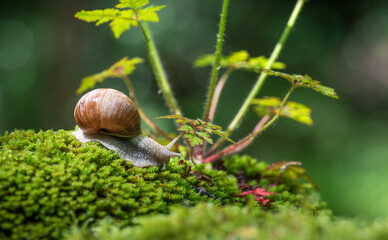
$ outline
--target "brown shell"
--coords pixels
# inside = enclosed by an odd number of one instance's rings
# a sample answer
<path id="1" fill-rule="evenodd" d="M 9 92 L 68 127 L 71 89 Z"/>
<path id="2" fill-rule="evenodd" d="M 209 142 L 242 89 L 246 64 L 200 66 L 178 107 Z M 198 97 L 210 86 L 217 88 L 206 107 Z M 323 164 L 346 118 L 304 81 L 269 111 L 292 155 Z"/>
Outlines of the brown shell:
<path id="1" fill-rule="evenodd" d="M 104 88 L 94 90 L 84 95 L 78 102 L 75 108 L 74 115 L 76 123 L 82 131 L 88 134 L 92 134 L 103 133 L 120 137 L 133 137 L 141 134 L 141 122 L 139 113 L 135 105 L 128 96 L 116 90 Z"/>

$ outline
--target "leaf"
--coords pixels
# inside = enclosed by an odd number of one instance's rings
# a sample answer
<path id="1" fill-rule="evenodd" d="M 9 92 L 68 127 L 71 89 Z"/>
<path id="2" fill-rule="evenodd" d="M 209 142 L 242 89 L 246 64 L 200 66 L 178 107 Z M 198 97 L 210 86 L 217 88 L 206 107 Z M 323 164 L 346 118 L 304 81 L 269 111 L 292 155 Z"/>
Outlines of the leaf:
<path id="1" fill-rule="evenodd" d="M 205 141 L 213 145 L 213 141 L 211 138 L 211 134 L 216 134 L 228 141 L 234 143 L 228 136 L 227 132 L 223 132 L 221 127 L 217 125 L 204 121 L 198 118 L 196 120 L 187 118 L 180 115 L 169 115 L 167 116 L 157 117 L 157 119 L 175 119 L 176 123 L 180 124 L 180 127 L 176 130 L 186 133 L 182 136 L 189 141 L 191 145 L 193 143 L 198 144 L 199 140 L 195 138 L 200 138 L 202 142 L 201 144 Z"/>
<path id="2" fill-rule="evenodd" d="M 159 22 L 159 18 L 157 13 L 156 12 L 160 10 L 166 6 L 164 5 L 160 6 L 155 6 L 157 7 L 151 6 L 145 9 L 141 10 L 139 10 L 139 20 L 146 21 L 155 22 Z"/>
<path id="3" fill-rule="evenodd" d="M 285 160 L 280 162 L 274 163 L 269 166 L 268 165 L 268 170 L 274 171 L 278 177 L 284 177 L 290 179 L 304 179 L 308 181 L 315 189 L 319 191 L 319 187 L 316 185 L 308 174 L 306 174 L 306 169 L 300 166 L 303 164 L 300 162 L 294 161 L 286 162 Z"/>
<path id="4" fill-rule="evenodd" d="M 187 139 L 190 143 L 190 144 L 192 147 L 196 146 L 201 145 L 203 144 L 203 140 L 195 135 L 193 134 L 184 134 L 184 136 L 183 137 Z"/>
<path id="5" fill-rule="evenodd" d="M 132 8 L 134 9 L 141 8 L 149 4 L 149 0 L 120 0 L 120 3 L 115 6 L 117 8 Z"/>
<path id="6" fill-rule="evenodd" d="M 244 70 L 258 72 L 268 63 L 268 59 L 263 56 L 249 58 L 249 53 L 243 49 L 242 51 L 233 52 L 229 56 L 225 56 L 221 57 L 221 67 L 226 68 L 230 68 L 236 70 Z M 194 66 L 197 67 L 213 66 L 214 62 L 214 54 L 206 55 L 201 57 L 195 61 Z M 275 62 L 272 67 L 275 69 L 283 69 L 287 66 L 281 62 Z"/>
<path id="7" fill-rule="evenodd" d="M 337 99 L 339 98 L 337 94 L 334 89 L 326 86 L 321 85 L 320 81 L 314 80 L 309 76 L 307 75 L 301 76 L 303 75 L 293 74 L 292 75 L 267 69 L 261 69 L 261 70 L 269 75 L 282 77 L 288 80 L 293 84 L 298 87 L 303 87 L 310 88 L 326 96 L 331 97 Z"/>
<path id="8" fill-rule="evenodd" d="M 269 192 L 264 188 L 255 188 L 257 189 L 246 191 L 244 191 L 237 196 L 241 196 L 254 195 L 257 202 L 262 204 L 265 205 L 271 200 L 267 199 L 264 199 L 264 196 L 273 195 L 271 194 L 276 194 L 278 193 Z"/>
<path id="9" fill-rule="evenodd" d="M 235 52 L 232 53 L 232 54 L 225 58 L 226 61 L 232 63 L 240 62 L 242 61 L 246 61 L 249 57 L 249 53 L 247 51 L 243 50 Z"/>
<path id="10" fill-rule="evenodd" d="M 143 21 L 158 22 L 159 18 L 157 12 L 166 6 L 165 5 L 155 6 L 151 5 L 147 7 L 149 0 L 120 0 L 120 3 L 115 6 L 115 8 L 111 8 L 99 10 L 94 10 L 88 11 L 82 10 L 76 13 L 75 17 L 81 20 L 88 22 L 96 22 L 96 26 L 106 23 L 110 22 L 110 26 L 115 38 L 119 38 L 123 32 L 130 30 L 131 27 L 136 27 L 139 25 L 139 21 Z"/>
<path id="11" fill-rule="evenodd" d="M 213 144 L 213 140 L 211 139 L 209 134 L 205 132 L 197 132 L 198 137 L 199 136 L 206 141 L 211 144 Z"/>
<path id="12" fill-rule="evenodd" d="M 236 143 L 234 141 L 230 139 L 228 134 L 226 132 L 219 130 L 214 130 L 214 133 L 218 135 L 224 139 L 232 143 Z"/>
<path id="13" fill-rule="evenodd" d="M 313 123 L 311 116 L 311 108 L 303 104 L 291 101 L 288 101 L 283 108 L 279 116 L 284 116 L 304 124 L 312 125 Z M 276 97 L 267 97 L 259 99 L 254 99 L 251 103 L 255 105 L 254 108 L 255 112 L 260 116 L 271 115 L 276 115 L 279 111 L 282 100 Z"/>
<path id="14" fill-rule="evenodd" d="M 106 70 L 83 78 L 79 87 L 76 92 L 79 94 L 89 89 L 94 87 L 97 83 L 102 82 L 107 78 L 112 77 L 117 77 L 121 78 L 122 77 L 130 74 L 136 69 L 136 65 L 143 62 L 143 59 L 139 58 L 135 58 L 129 59 L 128 57 L 124 57 L 124 58 L 115 63 L 110 67 Z"/>
<path id="15" fill-rule="evenodd" d="M 197 67 L 201 67 L 212 66 L 214 63 L 214 55 L 204 55 L 202 56 L 194 62 L 194 66 Z"/>
<path id="16" fill-rule="evenodd" d="M 195 133 L 194 132 L 194 130 L 191 126 L 187 125 L 183 125 L 181 126 L 176 130 L 183 132 Z"/>
<path id="17" fill-rule="evenodd" d="M 89 11 L 81 10 L 82 11 L 76 13 L 75 16 L 77 18 L 84 21 L 89 22 L 97 22 L 96 24 L 97 26 L 103 23 L 111 21 L 117 14 L 120 11 L 116 9 L 106 9 L 104 10 L 93 10 Z"/>

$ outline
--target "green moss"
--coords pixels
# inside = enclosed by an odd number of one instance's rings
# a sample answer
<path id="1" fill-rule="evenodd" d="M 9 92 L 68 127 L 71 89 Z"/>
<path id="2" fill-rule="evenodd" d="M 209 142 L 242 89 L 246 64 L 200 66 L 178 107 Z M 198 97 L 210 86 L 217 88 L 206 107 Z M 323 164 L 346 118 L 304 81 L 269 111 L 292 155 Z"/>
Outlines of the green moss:
<path id="1" fill-rule="evenodd" d="M 143 215 L 157 213 L 167 213 L 170 206 L 179 205 L 192 206 L 202 201 L 240 205 L 244 199 L 236 196 L 239 192 L 235 179 L 227 176 L 225 172 L 207 169 L 203 166 L 197 166 L 198 169 L 211 176 L 211 181 L 203 181 L 187 174 L 185 165 L 179 165 L 177 160 L 173 160 L 164 170 L 156 167 L 144 168 L 138 168 L 119 158 L 117 154 L 103 147 L 98 143 L 92 143 L 82 144 L 73 137 L 69 131 L 60 130 L 43 132 L 23 131 L 15 131 L 0 138 L 0 238 L 23 239 L 61 238 L 61 231 L 73 224 L 87 224 L 92 225 L 97 220 L 109 216 L 113 218 L 119 226 L 128 226 L 132 224 L 134 218 Z M 204 189 L 215 198 L 197 193 L 193 187 L 199 187 Z"/>
<path id="2" fill-rule="evenodd" d="M 268 165 L 264 162 L 259 162 L 255 159 L 247 155 L 246 155 L 241 156 L 236 154 L 230 157 L 226 157 L 222 160 L 224 160 L 224 165 L 227 171 L 236 174 L 241 170 L 245 173 L 246 177 L 250 179 L 256 179 L 257 175 L 266 170 L 267 166 Z"/>
<path id="3" fill-rule="evenodd" d="M 283 207 L 276 211 L 264 211 L 252 206 L 242 207 L 228 206 L 222 207 L 211 204 L 201 204 L 191 208 L 178 207 L 173 209 L 169 215 L 148 216 L 137 219 L 138 226 L 134 227 L 119 228 L 111 219 L 105 219 L 101 221 L 92 230 L 85 228 L 73 227 L 67 235 L 67 239 L 78 240 L 108 240 L 129 239 L 133 240 L 158 239 L 183 239 L 187 240 L 204 239 L 220 240 L 225 239 L 265 239 L 269 240 L 328 239 L 339 239 L 344 240 L 348 239 L 359 240 L 388 239 L 388 219 L 370 222 L 363 222 L 359 220 L 332 219 L 330 214 L 322 213 L 316 217 L 309 211 L 302 208 L 297 209 L 293 207 Z"/>
<path id="4" fill-rule="evenodd" d="M 223 159 L 223 164 L 227 172 L 235 174 L 242 173 L 248 185 L 267 189 L 269 191 L 275 193 L 266 197 L 271 200 L 267 206 L 269 208 L 277 208 L 283 205 L 291 205 L 299 207 L 303 207 L 317 213 L 326 208 L 326 203 L 320 201 L 317 193 L 311 180 L 305 172 L 305 169 L 300 166 L 298 162 L 281 162 L 270 165 L 264 162 L 260 162 L 248 155 L 241 156 L 237 154 Z"/>

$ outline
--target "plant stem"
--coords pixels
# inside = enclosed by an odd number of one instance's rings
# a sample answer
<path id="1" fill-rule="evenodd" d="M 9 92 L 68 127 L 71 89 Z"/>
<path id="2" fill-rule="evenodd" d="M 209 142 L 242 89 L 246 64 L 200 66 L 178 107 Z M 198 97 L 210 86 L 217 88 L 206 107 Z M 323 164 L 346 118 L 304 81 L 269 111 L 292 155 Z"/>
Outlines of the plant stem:
<path id="1" fill-rule="evenodd" d="M 265 115 L 258 123 L 255 127 L 252 133 L 243 139 L 234 144 L 227 147 L 221 151 L 215 154 L 213 154 L 214 152 L 209 151 L 206 156 L 204 161 L 202 162 L 206 163 L 210 162 L 216 159 L 223 158 L 221 157 L 227 156 L 240 151 L 249 145 L 254 139 L 254 138 L 250 136 L 258 131 L 259 131 L 270 118 L 269 115 Z"/>
<path id="2" fill-rule="evenodd" d="M 195 165 L 196 165 L 195 161 L 194 160 L 193 153 L 194 149 L 192 146 L 190 149 L 190 159 L 194 166 Z"/>
<path id="3" fill-rule="evenodd" d="M 252 133 L 247 136 L 238 142 L 230 146 L 229 146 L 220 152 L 211 156 L 206 158 L 203 162 L 206 163 L 210 162 L 214 160 L 237 152 L 240 151 L 249 145 L 254 139 L 254 138 L 265 130 L 271 125 L 279 118 L 282 111 L 289 97 L 293 91 L 295 89 L 296 85 L 292 85 L 292 86 L 283 99 L 279 107 L 279 109 L 275 116 L 273 117 L 268 121 L 268 116 L 264 116 L 262 119 L 256 126 Z"/>
<path id="4" fill-rule="evenodd" d="M 138 104 L 135 98 L 135 95 L 133 86 L 130 80 L 127 75 L 122 75 L 121 77 L 125 82 L 127 86 L 129 93 L 130 97 L 137 108 L 141 117 L 146 123 L 149 126 L 161 135 L 165 137 L 167 139 L 171 141 L 174 139 L 171 137 L 166 133 L 154 124 L 150 118 L 145 114 Z"/>
<path id="5" fill-rule="evenodd" d="M 148 25 L 146 22 L 139 22 L 139 26 L 145 38 L 148 54 L 149 59 L 157 82 L 162 93 L 169 107 L 172 114 L 177 115 L 182 115 L 182 114 L 178 106 L 177 102 L 172 93 L 170 86 L 168 82 L 167 77 L 162 65 L 156 46 L 152 35 Z"/>
<path id="6" fill-rule="evenodd" d="M 215 113 L 218 103 L 222 90 L 226 82 L 233 70 L 230 68 L 228 68 L 223 75 L 222 75 L 215 88 L 214 95 L 212 101 L 210 110 L 209 115 L 209 122 L 213 122 Z"/>
<path id="7" fill-rule="evenodd" d="M 208 93 L 208 94 L 205 111 L 204 114 L 204 121 L 209 121 L 209 114 L 213 97 L 214 92 L 217 79 L 218 73 L 220 67 L 220 63 L 222 47 L 224 36 L 226 21 L 227 13 L 229 2 L 229 0 L 224 0 L 223 3 L 220 21 L 219 27 L 219 31 L 217 37 L 217 42 L 215 56 L 215 61 L 213 67 Z"/>
<path id="8" fill-rule="evenodd" d="M 306 0 L 298 0 L 295 6 L 286 26 L 268 61 L 265 67 L 267 69 L 271 69 L 273 64 L 278 57 L 289 35 L 295 24 L 297 18 Z M 226 133 L 231 134 L 237 128 L 246 114 L 251 103 L 254 98 L 259 92 L 263 85 L 267 77 L 267 73 L 261 72 L 257 81 L 242 106 L 233 120 L 228 127 Z M 220 141 L 224 141 L 221 137 Z"/>

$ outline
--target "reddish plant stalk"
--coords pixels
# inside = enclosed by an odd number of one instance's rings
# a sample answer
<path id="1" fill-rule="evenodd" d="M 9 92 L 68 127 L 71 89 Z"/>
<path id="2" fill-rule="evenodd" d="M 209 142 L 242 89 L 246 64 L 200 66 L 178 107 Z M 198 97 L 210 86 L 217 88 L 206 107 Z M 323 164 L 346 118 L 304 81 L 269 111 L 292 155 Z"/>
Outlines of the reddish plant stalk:
<path id="1" fill-rule="evenodd" d="M 270 116 L 269 115 L 265 115 L 258 123 L 255 127 L 252 133 L 247 136 L 241 140 L 234 144 L 229 146 L 221 151 L 204 159 L 203 163 L 207 163 L 215 160 L 235 153 L 240 151 L 249 145 L 254 139 L 257 135 L 262 130 L 263 126 L 267 123 L 270 118 Z"/>

